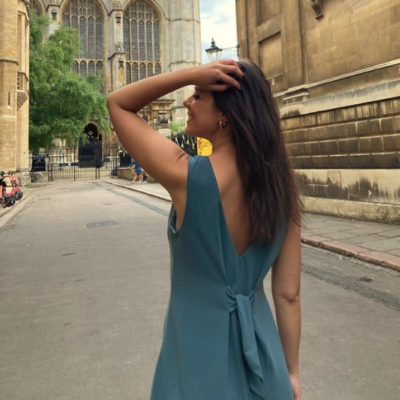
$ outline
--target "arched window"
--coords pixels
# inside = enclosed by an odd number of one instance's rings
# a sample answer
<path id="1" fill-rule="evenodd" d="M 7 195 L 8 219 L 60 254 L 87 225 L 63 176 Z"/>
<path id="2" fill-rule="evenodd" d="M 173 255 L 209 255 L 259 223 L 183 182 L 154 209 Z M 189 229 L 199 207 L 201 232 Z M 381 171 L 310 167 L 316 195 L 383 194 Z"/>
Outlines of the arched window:
<path id="1" fill-rule="evenodd" d="M 36 11 L 36 13 L 38 16 L 42 16 L 43 14 L 43 10 L 40 4 L 37 0 L 32 0 L 31 3 L 32 9 Z"/>
<path id="2" fill-rule="evenodd" d="M 104 53 L 103 48 L 103 28 L 104 18 L 100 7 L 95 0 L 70 0 L 65 7 L 63 11 L 63 21 L 65 26 L 77 29 L 79 35 L 81 48 L 74 65 L 73 70 L 83 76 L 90 74 L 103 74 Z"/>
<path id="3" fill-rule="evenodd" d="M 154 7 L 145 0 L 138 0 L 131 3 L 124 12 L 123 24 L 124 42 L 124 49 L 126 52 L 127 61 L 126 68 L 126 84 L 157 74 L 161 74 L 160 45 L 160 18 L 158 13 Z"/>

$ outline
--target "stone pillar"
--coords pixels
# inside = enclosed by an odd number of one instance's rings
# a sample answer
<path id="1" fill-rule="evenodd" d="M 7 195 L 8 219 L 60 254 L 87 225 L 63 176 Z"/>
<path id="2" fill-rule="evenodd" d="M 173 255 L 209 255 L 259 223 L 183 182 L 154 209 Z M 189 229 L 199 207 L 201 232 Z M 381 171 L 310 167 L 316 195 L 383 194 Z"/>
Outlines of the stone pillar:
<path id="1" fill-rule="evenodd" d="M 111 79 L 107 83 L 108 92 L 112 92 L 125 85 L 125 81 L 126 55 L 123 44 L 123 13 L 121 3 L 120 1 L 113 1 L 111 10 L 108 17 L 108 26 L 107 45 L 108 53 L 106 56 L 108 61 L 107 66 L 109 70 L 107 74 Z"/>
<path id="2" fill-rule="evenodd" d="M 18 25 L 20 41 L 18 46 L 19 56 L 17 94 L 17 118 L 16 141 L 16 162 L 15 169 L 20 171 L 20 180 L 22 185 L 28 180 L 29 170 L 29 101 L 28 97 L 29 91 L 29 17 L 26 6 L 26 3 L 20 0 L 18 6 L 18 15 L 19 23 Z"/>
<path id="3" fill-rule="evenodd" d="M 47 15 L 50 20 L 50 23 L 46 30 L 46 38 L 47 38 L 52 34 L 59 29 L 62 18 L 61 13 L 60 0 L 49 0 L 48 3 L 46 11 Z"/>
<path id="4" fill-rule="evenodd" d="M 236 4 L 237 26 L 237 35 L 239 46 L 239 59 L 248 58 L 248 40 L 247 17 L 247 5 L 246 0 L 236 0 Z"/>
<path id="5" fill-rule="evenodd" d="M 16 147 L 17 117 L 17 81 L 18 59 L 17 49 L 18 33 L 18 0 L 0 1 L 0 33 L 0 116 L 0 170 L 6 171 L 15 169 L 16 165 L 16 155 L 15 151 Z"/>
<path id="6" fill-rule="evenodd" d="M 305 82 L 303 62 L 303 48 L 302 44 L 301 21 L 298 0 L 281 0 L 281 4 L 283 11 L 284 26 L 283 31 L 283 39 L 285 51 L 284 73 L 287 78 L 288 87 L 291 88 L 304 84 Z"/>
<path id="7" fill-rule="evenodd" d="M 200 15 L 199 0 L 172 0 L 170 6 L 173 11 L 173 18 L 170 23 L 171 41 L 171 49 L 170 70 L 175 71 L 187 67 L 201 65 L 201 46 L 200 23 Z M 183 105 L 183 101 L 193 93 L 193 88 L 187 87 L 174 92 L 173 96 L 176 100 L 172 107 L 173 119 L 177 122 L 186 122 L 186 112 Z"/>

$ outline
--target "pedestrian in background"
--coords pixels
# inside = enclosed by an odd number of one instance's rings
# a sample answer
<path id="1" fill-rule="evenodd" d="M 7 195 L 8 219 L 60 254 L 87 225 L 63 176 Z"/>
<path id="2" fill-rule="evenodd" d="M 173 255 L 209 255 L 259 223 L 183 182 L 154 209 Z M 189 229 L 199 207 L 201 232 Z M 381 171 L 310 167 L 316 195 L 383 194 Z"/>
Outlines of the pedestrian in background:
<path id="1" fill-rule="evenodd" d="M 122 144 L 170 194 L 173 204 L 168 222 L 168 234 L 171 251 L 171 294 L 164 327 L 163 341 L 153 381 L 151 400 L 299 400 L 299 352 L 301 319 L 300 306 L 300 272 L 301 262 L 300 237 L 301 205 L 280 127 L 280 121 L 268 81 L 256 65 L 248 61 L 223 60 L 149 78 L 119 89 L 108 97 L 108 107 L 115 130 Z M 151 102 L 187 85 L 195 85 L 194 94 L 183 102 L 189 113 L 185 134 L 206 138 L 212 143 L 213 153 L 210 157 L 189 156 L 178 146 L 152 129 L 137 113 Z M 263 279 L 272 268 L 272 292 L 276 314 L 276 325 L 263 289 Z"/>
<path id="2" fill-rule="evenodd" d="M 139 183 L 143 182 L 143 170 L 138 162 L 134 160 L 133 159 L 129 167 L 133 169 L 134 171 L 134 176 L 132 182 L 132 183 L 139 182 Z"/>

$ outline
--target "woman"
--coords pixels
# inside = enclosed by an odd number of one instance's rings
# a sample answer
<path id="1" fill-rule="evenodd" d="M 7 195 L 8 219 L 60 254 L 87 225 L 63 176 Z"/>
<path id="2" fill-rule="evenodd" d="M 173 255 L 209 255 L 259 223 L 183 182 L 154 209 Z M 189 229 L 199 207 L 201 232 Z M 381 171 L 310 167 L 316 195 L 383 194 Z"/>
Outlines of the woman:
<path id="1" fill-rule="evenodd" d="M 152 77 L 127 86 L 111 94 L 108 99 L 108 107 L 117 135 L 125 148 L 170 194 L 173 202 L 168 229 L 171 253 L 171 294 L 164 326 L 164 335 L 153 383 L 151 400 L 300 400 L 298 362 L 300 335 L 300 204 L 269 85 L 260 69 L 250 61 L 223 60 Z M 157 134 L 136 113 L 156 99 L 187 85 L 195 85 L 194 95 L 184 101 L 188 114 L 186 133 L 211 140 L 214 153 L 209 157 L 190 157 L 171 141 Z M 263 288 L 263 280 L 272 266 L 272 290 L 276 313 L 277 330 Z"/>

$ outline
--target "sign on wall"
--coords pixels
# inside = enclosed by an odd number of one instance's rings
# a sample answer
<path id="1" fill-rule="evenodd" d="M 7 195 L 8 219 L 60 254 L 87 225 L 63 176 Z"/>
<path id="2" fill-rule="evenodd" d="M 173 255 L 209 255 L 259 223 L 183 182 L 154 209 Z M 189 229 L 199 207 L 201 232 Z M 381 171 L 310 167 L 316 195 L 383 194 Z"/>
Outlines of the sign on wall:
<path id="1" fill-rule="evenodd" d="M 198 155 L 207 156 L 211 155 L 212 153 L 212 145 L 208 140 L 201 138 L 197 138 L 197 151 Z"/>

